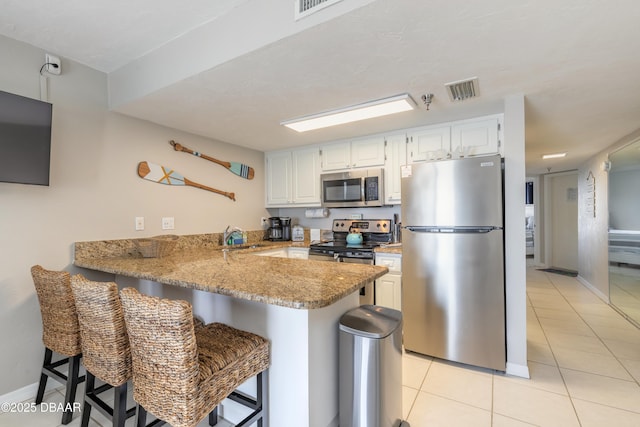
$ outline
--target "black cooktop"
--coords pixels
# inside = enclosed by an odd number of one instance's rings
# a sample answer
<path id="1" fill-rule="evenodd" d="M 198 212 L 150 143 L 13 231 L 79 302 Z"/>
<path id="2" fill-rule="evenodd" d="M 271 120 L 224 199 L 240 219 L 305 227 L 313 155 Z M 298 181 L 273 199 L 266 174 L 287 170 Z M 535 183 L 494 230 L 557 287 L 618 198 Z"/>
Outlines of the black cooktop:
<path id="1" fill-rule="evenodd" d="M 319 243 L 310 245 L 311 248 L 322 248 L 338 250 L 347 250 L 351 249 L 358 250 L 365 250 L 372 251 L 382 243 L 376 242 L 369 242 L 361 244 L 349 244 L 345 241 L 333 241 L 331 242 Z"/>

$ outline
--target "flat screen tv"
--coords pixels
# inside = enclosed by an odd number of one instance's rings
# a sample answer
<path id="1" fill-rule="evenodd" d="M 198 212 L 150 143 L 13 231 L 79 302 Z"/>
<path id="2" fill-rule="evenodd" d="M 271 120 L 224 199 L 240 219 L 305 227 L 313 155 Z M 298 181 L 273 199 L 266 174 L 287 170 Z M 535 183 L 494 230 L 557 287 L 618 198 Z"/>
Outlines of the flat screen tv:
<path id="1" fill-rule="evenodd" d="M 0 182 L 18 183 L 49 186 L 52 110 L 52 104 L 38 100 L 0 91 Z"/>

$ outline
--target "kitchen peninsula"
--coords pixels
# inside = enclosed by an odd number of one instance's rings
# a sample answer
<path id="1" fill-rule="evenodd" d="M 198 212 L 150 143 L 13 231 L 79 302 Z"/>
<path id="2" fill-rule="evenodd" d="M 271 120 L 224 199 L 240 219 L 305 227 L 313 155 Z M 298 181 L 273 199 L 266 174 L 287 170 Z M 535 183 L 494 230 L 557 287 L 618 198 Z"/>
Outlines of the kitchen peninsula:
<path id="1" fill-rule="evenodd" d="M 387 267 L 256 256 L 256 252 L 270 247 L 226 250 L 201 238 L 182 236 L 175 250 L 165 258 L 142 258 L 133 254 L 131 240 L 80 242 L 75 243 L 74 266 L 112 274 L 120 287 L 132 286 L 147 294 L 191 301 L 195 315 L 207 322 L 218 321 L 259 334 L 271 340 L 268 406 L 270 425 L 323 427 L 338 426 L 338 320 L 343 313 L 359 305 L 358 289 L 388 272 Z M 242 417 L 238 406 L 226 399 L 221 415 L 233 422 Z M 255 389 L 251 383 L 245 390 L 252 394 Z"/>

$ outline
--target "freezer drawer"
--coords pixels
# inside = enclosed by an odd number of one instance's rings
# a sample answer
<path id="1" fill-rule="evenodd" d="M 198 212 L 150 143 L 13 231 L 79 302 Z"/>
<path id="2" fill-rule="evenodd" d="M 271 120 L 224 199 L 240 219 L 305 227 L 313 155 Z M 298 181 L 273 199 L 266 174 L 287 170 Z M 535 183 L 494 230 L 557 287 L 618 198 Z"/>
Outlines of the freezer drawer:
<path id="1" fill-rule="evenodd" d="M 500 156 L 485 156 L 470 158 L 429 162 L 411 165 L 405 172 L 401 183 L 402 199 L 402 224 L 412 226 L 459 226 L 488 226 L 503 227 L 502 165 Z"/>
<path id="2" fill-rule="evenodd" d="M 503 230 L 496 230 L 485 233 L 423 233 L 406 230 L 403 234 L 403 247 L 402 270 L 403 274 L 402 307 L 404 318 L 404 345 L 407 350 L 458 362 L 504 371 L 506 362 Z"/>

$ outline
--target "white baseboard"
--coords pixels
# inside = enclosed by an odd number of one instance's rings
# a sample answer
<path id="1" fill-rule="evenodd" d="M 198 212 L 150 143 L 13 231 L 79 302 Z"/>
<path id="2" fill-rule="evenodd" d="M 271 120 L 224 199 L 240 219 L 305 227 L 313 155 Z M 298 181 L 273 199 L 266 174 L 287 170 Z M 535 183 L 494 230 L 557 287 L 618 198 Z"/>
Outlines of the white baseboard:
<path id="1" fill-rule="evenodd" d="M 523 365 L 507 362 L 506 367 L 506 374 L 520 377 L 530 379 L 530 375 L 529 370 L 527 365 Z"/>
<path id="2" fill-rule="evenodd" d="M 610 304 L 609 296 L 604 294 L 585 279 L 582 276 L 578 275 L 577 278 L 578 281 L 594 293 L 607 304 Z"/>
<path id="3" fill-rule="evenodd" d="M 0 396 L 0 402 L 5 403 L 16 403 L 35 399 L 37 392 L 39 383 L 37 382 L 28 385 Z M 49 378 L 45 390 L 45 394 L 52 390 L 65 387 L 63 385 L 51 378 Z"/>

